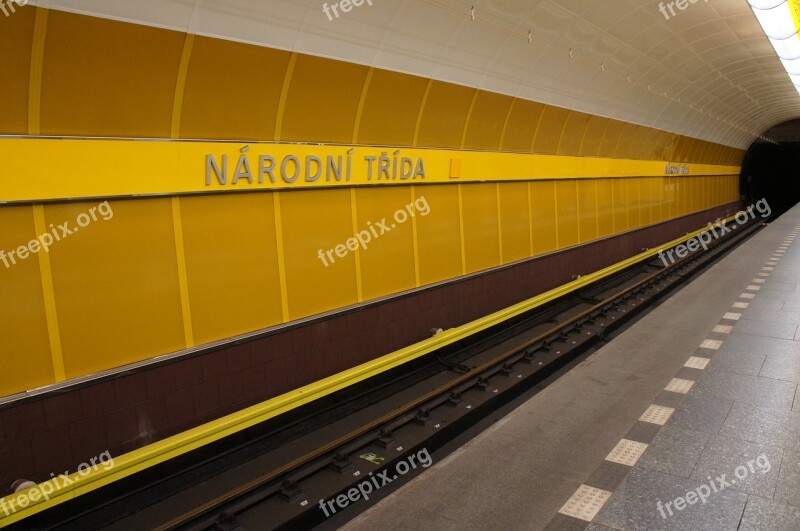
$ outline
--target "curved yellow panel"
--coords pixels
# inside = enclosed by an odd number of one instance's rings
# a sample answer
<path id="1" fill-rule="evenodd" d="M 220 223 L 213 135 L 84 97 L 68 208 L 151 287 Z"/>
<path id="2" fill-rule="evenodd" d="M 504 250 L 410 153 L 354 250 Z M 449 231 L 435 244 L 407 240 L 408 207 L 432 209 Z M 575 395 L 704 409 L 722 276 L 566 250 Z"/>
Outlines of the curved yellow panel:
<path id="1" fill-rule="evenodd" d="M 425 78 L 382 70 L 374 70 L 363 107 L 357 142 L 363 144 L 409 146 L 413 145 L 414 134 L 421 105 L 428 82 Z"/>
<path id="2" fill-rule="evenodd" d="M 597 239 L 598 235 L 597 200 L 597 181 L 593 179 L 591 180 L 581 180 L 577 181 L 578 191 L 578 214 L 580 239 L 582 243 Z"/>
<path id="3" fill-rule="evenodd" d="M 476 89 L 438 81 L 432 83 L 421 121 L 417 146 L 432 147 L 460 147 L 462 140 L 468 114 L 474 97 L 476 93 Z"/>
<path id="4" fill-rule="evenodd" d="M 28 134 L 28 107 L 34 21 L 36 10 L 35 6 L 15 6 L 16 12 L 12 17 L 0 17 L 0 49 L 4 50 L 3 55 L 3 64 L 0 70 L 0 86 L 4 95 L 0 99 L 0 134 Z M 8 52 L 13 49 L 13 53 Z"/>
<path id="5" fill-rule="evenodd" d="M 38 255 L 28 255 L 22 260 L 16 250 L 22 246 L 26 246 L 36 237 L 32 206 L 0 208 L 0 251 L 0 298 L 3 302 L 0 308 L 0 358 L 3 362 L 3 369 L 0 373 L 0 396 L 53 383 L 55 379 L 50 349 L 40 268 Z"/>
<path id="6" fill-rule="evenodd" d="M 591 115 L 583 136 L 579 152 L 579 156 L 598 156 L 603 136 L 609 123 L 609 118 Z"/>
<path id="7" fill-rule="evenodd" d="M 354 235 L 350 191 L 346 189 L 314 190 L 298 192 L 281 192 L 279 198 L 289 315 L 289 319 L 296 319 L 356 303 L 358 299 L 357 293 L 355 252 L 347 247 L 347 241 Z"/>
<path id="8" fill-rule="evenodd" d="M 357 231 L 367 247 L 359 250 L 361 276 L 364 300 L 367 300 L 393 294 L 416 287 L 415 273 L 413 222 L 409 218 L 400 224 L 398 221 L 413 213 L 417 221 L 431 214 L 425 187 L 417 188 L 417 197 L 412 201 L 411 187 L 387 187 L 385 188 L 363 188 L 355 190 L 357 211 Z M 382 221 L 391 231 L 372 239 L 371 226 Z M 381 229 L 375 229 L 380 235 Z"/>
<path id="9" fill-rule="evenodd" d="M 691 147 L 691 139 L 684 136 L 680 136 L 677 142 L 674 156 L 674 160 L 678 162 L 684 162 L 688 161 L 689 150 Z"/>
<path id="10" fill-rule="evenodd" d="M 619 141 L 621 135 L 626 126 L 625 123 L 617 120 L 609 119 L 609 122 L 603 134 L 598 153 L 598 156 L 602 157 L 611 158 L 615 157 L 616 147 Z"/>
<path id="11" fill-rule="evenodd" d="M 369 69 L 364 66 L 341 62 L 308 55 L 298 55 L 292 75 L 285 104 L 280 140 L 289 141 L 348 143 L 352 141 L 356 115 L 364 84 Z"/>
<path id="12" fill-rule="evenodd" d="M 501 147 L 502 151 L 522 152 L 526 153 L 530 152 L 536 130 L 545 107 L 543 104 L 520 99 L 515 99 L 503 135 L 503 141 Z"/>
<path id="13" fill-rule="evenodd" d="M 281 323 L 282 319 L 280 281 L 272 193 L 257 194 L 235 194 L 220 196 L 195 196 L 181 198 L 182 228 L 194 340 L 199 344 L 210 342 Z"/>
<path id="14" fill-rule="evenodd" d="M 624 123 L 614 153 L 614 158 L 628 158 L 632 150 L 634 142 L 639 132 L 640 126 L 628 123 Z"/>
<path id="15" fill-rule="evenodd" d="M 663 154 L 663 160 L 668 161 L 672 161 L 676 160 L 676 153 L 678 141 L 680 137 L 679 135 L 671 133 L 666 133 L 666 141 Z"/>
<path id="16" fill-rule="evenodd" d="M 591 115 L 576 111 L 570 111 L 562 133 L 560 143 L 557 150 L 559 154 L 576 156 L 579 155 L 581 146 Z"/>
<path id="17" fill-rule="evenodd" d="M 259 140 L 273 140 L 277 115 L 283 82 L 290 57 L 290 52 L 197 36 L 193 44 L 184 93 L 179 134 L 181 138 Z"/>
<path id="18" fill-rule="evenodd" d="M 532 152 L 544 154 L 557 154 L 559 145 L 564 131 L 567 119 L 571 111 L 563 108 L 547 105 L 544 110 L 533 143 Z"/>
<path id="19" fill-rule="evenodd" d="M 451 278 L 457 277 L 462 273 L 459 201 L 456 186 L 440 185 L 414 187 L 416 197 L 424 196 L 430 207 L 430 214 L 416 219 L 419 261 L 419 272 L 420 286 Z"/>
<path id="20" fill-rule="evenodd" d="M 126 137 L 170 137 L 175 88 L 185 37 L 183 33 L 51 10 L 49 14 L 42 77 L 41 112 L 41 135 L 121 136 Z"/>
<path id="21" fill-rule="evenodd" d="M 530 210 L 528 202 L 528 183 L 500 183 L 499 188 L 501 237 L 503 262 L 508 263 L 523 259 L 531 256 L 531 227 Z"/>
<path id="22" fill-rule="evenodd" d="M 501 261 L 497 185 L 491 182 L 490 184 L 471 184 L 461 185 L 465 258 L 467 273 L 483 270 L 499 265 Z"/>
<path id="23" fill-rule="evenodd" d="M 157 355 L 185 348 L 171 200 L 166 199 L 110 201 L 111 216 L 96 215 L 97 219 L 84 227 L 78 227 L 78 217 L 99 206 L 91 203 L 54 204 L 45 206 L 46 224 L 57 226 L 67 223 L 70 230 L 77 229 L 54 244 L 49 253 L 66 375 L 70 378 L 142 360 Z"/>
<path id="24" fill-rule="evenodd" d="M 556 213 L 558 228 L 558 248 L 563 248 L 576 245 L 581 242 L 579 229 L 578 210 L 578 196 L 577 181 L 573 180 L 564 180 L 562 181 L 556 181 Z"/>
<path id="25" fill-rule="evenodd" d="M 647 144 L 653 130 L 650 129 L 643 126 L 638 126 L 631 143 L 631 149 L 627 157 L 631 159 L 641 159 L 645 158 L 644 153 L 647 149 L 652 149 L 652 145 Z"/>
<path id="26" fill-rule="evenodd" d="M 472 110 L 464 145 L 465 149 L 490 150 L 496 151 L 500 149 L 500 141 L 502 136 L 504 123 L 510 107 L 514 99 L 511 97 L 485 91 L 479 91 Z"/>
<path id="27" fill-rule="evenodd" d="M 531 224 L 533 251 L 534 256 L 558 249 L 558 232 L 556 206 L 556 181 L 535 181 L 528 182 L 531 206 Z"/>

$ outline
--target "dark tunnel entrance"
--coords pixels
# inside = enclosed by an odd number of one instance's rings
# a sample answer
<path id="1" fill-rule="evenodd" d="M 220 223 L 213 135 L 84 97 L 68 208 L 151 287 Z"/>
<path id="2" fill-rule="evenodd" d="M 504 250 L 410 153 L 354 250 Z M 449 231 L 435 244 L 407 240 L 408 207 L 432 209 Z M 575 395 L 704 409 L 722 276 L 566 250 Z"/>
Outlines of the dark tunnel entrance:
<path id="1" fill-rule="evenodd" d="M 743 159 L 740 181 L 740 189 L 745 203 L 750 204 L 763 198 L 767 199 L 773 211 L 773 216 L 779 215 L 800 202 L 800 133 L 800 120 L 793 120 L 771 128 L 764 135 L 777 141 L 777 144 L 759 141 L 750 146 Z"/>

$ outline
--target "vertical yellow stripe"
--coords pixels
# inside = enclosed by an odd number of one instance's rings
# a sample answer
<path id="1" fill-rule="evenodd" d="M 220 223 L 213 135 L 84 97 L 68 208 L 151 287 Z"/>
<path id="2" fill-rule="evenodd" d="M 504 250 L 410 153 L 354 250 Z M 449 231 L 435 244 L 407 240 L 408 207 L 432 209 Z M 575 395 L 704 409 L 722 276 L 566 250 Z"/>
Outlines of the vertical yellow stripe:
<path id="1" fill-rule="evenodd" d="M 575 180 L 576 188 L 576 215 L 578 239 L 578 244 L 582 243 L 581 234 L 581 224 L 580 195 L 580 182 L 577 180 Z"/>
<path id="2" fill-rule="evenodd" d="M 282 317 L 284 323 L 290 320 L 289 314 L 288 295 L 283 238 L 282 225 L 282 219 L 280 201 L 280 192 L 273 192 L 274 215 L 275 221 L 276 239 L 276 243 L 278 258 L 278 267 L 282 309 Z"/>
<path id="3" fill-rule="evenodd" d="M 47 25 L 49 10 L 44 8 L 36 7 L 36 12 L 33 33 L 30 74 L 29 81 L 28 110 L 28 131 L 30 135 L 40 135 L 41 86 Z"/>
<path id="4" fill-rule="evenodd" d="M 278 107 L 277 111 L 275 127 L 275 133 L 274 140 L 277 141 L 281 140 L 282 128 L 287 97 L 298 55 L 296 52 L 292 52 L 285 75 Z"/>
<path id="5" fill-rule="evenodd" d="M 360 247 L 357 247 L 354 253 L 355 257 L 355 272 L 356 276 L 357 298 L 358 302 L 363 302 L 363 294 L 361 270 Z M 354 235 L 358 234 L 359 230 L 358 225 L 358 221 L 356 195 L 356 191 L 355 187 L 350 187 L 351 210 L 351 214 L 353 234 Z"/>
<path id="6" fill-rule="evenodd" d="M 473 97 L 465 120 L 460 147 L 464 149 L 469 127 L 470 122 L 473 112 L 480 90 L 476 89 Z"/>
<path id="7" fill-rule="evenodd" d="M 371 67 L 368 72 L 360 97 L 356 115 L 352 140 L 352 144 L 357 144 L 362 116 L 366 98 L 370 86 L 374 71 L 374 67 Z"/>
<path id="8" fill-rule="evenodd" d="M 496 183 L 496 187 L 495 194 L 496 192 L 497 215 L 498 236 L 499 252 L 500 262 L 501 266 L 504 262 L 503 253 L 503 246 L 502 217 L 501 208 L 500 187 L 500 183 Z"/>
<path id="9" fill-rule="evenodd" d="M 412 220 L 412 232 L 415 273 L 415 286 L 420 287 L 420 264 L 419 255 L 418 240 L 417 217 L 413 215 Z M 415 194 L 415 187 L 410 185 L 411 204 L 415 203 L 416 199 Z"/>
<path id="10" fill-rule="evenodd" d="M 558 204 L 558 190 L 555 179 L 552 182 L 553 189 L 554 207 L 554 216 L 555 238 L 556 242 L 555 249 L 560 249 L 559 236 L 559 227 Z"/>
<path id="11" fill-rule="evenodd" d="M 195 36 L 193 34 L 187 33 L 185 38 L 180 65 L 179 67 L 174 97 L 171 130 L 171 138 L 175 139 L 180 138 L 180 130 L 183 101 L 188 70 Z"/>
<path id="12" fill-rule="evenodd" d="M 184 332 L 186 347 L 190 348 L 194 346 L 193 330 L 191 317 L 187 270 L 182 225 L 182 221 L 180 203 L 180 197 L 172 197 L 172 204 L 173 226 L 176 248 L 178 275 L 181 299 Z"/>
<path id="13" fill-rule="evenodd" d="M 413 146 L 417 146 L 419 133 L 423 116 L 431 88 L 432 88 L 433 80 L 429 78 L 425 91 L 420 107 L 415 128 L 412 144 Z"/>
<path id="14" fill-rule="evenodd" d="M 464 218 L 464 214 L 462 190 L 462 184 L 457 184 L 459 216 L 459 222 L 461 253 L 462 275 L 467 273 L 466 261 L 465 240 Z"/>
<path id="15" fill-rule="evenodd" d="M 545 105 L 539 115 L 531 144 L 530 152 L 533 153 L 536 140 L 543 118 L 547 109 L 547 105 Z"/>
<path id="16" fill-rule="evenodd" d="M 65 366 L 63 356 L 52 275 L 49 253 L 40 250 L 38 257 L 44 300 L 46 318 L 54 377 L 57 382 L 66 380 Z M 34 205 L 33 209 L 35 232 L 38 236 L 48 232 L 43 205 Z"/>

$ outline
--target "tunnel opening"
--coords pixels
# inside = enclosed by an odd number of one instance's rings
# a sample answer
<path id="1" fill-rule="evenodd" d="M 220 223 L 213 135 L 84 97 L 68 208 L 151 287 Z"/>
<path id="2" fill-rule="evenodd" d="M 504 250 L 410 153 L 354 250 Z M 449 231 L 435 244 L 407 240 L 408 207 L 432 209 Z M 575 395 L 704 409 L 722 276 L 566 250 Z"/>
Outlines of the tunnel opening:
<path id="1" fill-rule="evenodd" d="M 800 201 L 800 183 L 797 178 L 800 173 L 800 120 L 792 120 L 778 125 L 765 132 L 764 136 L 774 140 L 778 144 L 759 140 L 750 146 L 743 159 L 740 180 L 740 188 L 743 199 L 748 205 L 762 199 L 766 199 L 772 208 L 773 218 L 785 212 Z"/>

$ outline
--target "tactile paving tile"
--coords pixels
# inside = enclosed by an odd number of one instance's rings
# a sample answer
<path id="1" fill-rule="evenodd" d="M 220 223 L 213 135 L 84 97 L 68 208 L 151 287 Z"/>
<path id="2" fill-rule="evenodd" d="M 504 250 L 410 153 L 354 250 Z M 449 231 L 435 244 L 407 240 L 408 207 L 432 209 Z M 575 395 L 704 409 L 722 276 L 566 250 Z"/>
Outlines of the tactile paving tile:
<path id="1" fill-rule="evenodd" d="M 742 314 L 740 313 L 728 312 L 724 314 L 723 319 L 734 320 L 738 320 L 740 319 Z"/>
<path id="2" fill-rule="evenodd" d="M 603 507 L 610 497 L 612 493 L 608 491 L 588 486 L 582 484 L 578 489 L 559 511 L 559 513 L 574 517 L 589 522 L 591 522 L 596 515 Z"/>
<path id="3" fill-rule="evenodd" d="M 650 405 L 648 409 L 643 413 L 639 420 L 645 422 L 649 422 L 653 424 L 664 425 L 674 411 L 674 409 L 668 407 L 656 405 Z"/>
<path id="4" fill-rule="evenodd" d="M 733 305 L 734 308 L 743 309 L 747 308 L 749 307 L 749 303 L 743 302 L 735 302 Z"/>
<path id="5" fill-rule="evenodd" d="M 752 281 L 752 282 L 757 283 L 765 283 L 766 281 L 765 279 L 761 278 L 754 278 Z"/>
<path id="6" fill-rule="evenodd" d="M 621 439 L 615 447 L 605 459 L 609 461 L 633 467 L 647 448 L 648 444 L 625 439 Z"/>
<path id="7" fill-rule="evenodd" d="M 713 332 L 725 334 L 729 334 L 732 330 L 732 326 L 722 325 L 717 325 L 713 328 Z M 738 304 L 747 304 L 745 303 L 735 303 Z"/>
<path id="8" fill-rule="evenodd" d="M 691 380 L 682 379 L 678 378 L 673 378 L 670 382 L 666 387 L 665 390 L 677 393 L 687 394 L 695 382 Z"/>
<path id="9" fill-rule="evenodd" d="M 706 358 L 691 356 L 683 366 L 696 369 L 705 369 L 708 364 L 710 360 Z"/>
<path id="10" fill-rule="evenodd" d="M 745 288 L 748 290 L 753 291 L 758 291 L 762 288 L 759 286 L 753 285 L 749 285 Z"/>
<path id="11" fill-rule="evenodd" d="M 762 270 L 767 271 L 773 271 L 774 269 L 774 267 L 762 267 Z"/>
<path id="12" fill-rule="evenodd" d="M 752 299 L 755 298 L 755 294 L 749 293 L 742 293 L 741 295 L 740 293 L 740 298 L 748 299 Z"/>
<path id="13" fill-rule="evenodd" d="M 700 348 L 710 349 L 713 350 L 718 350 L 721 346 L 723 341 L 707 339 L 700 344 Z"/>
<path id="14" fill-rule="evenodd" d="M 760 272 L 759 274 L 758 272 L 758 276 L 764 277 L 768 277 L 769 275 L 769 273 L 764 272 Z"/>

